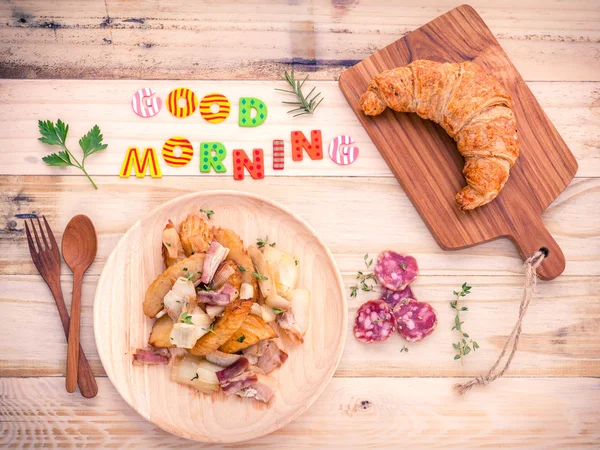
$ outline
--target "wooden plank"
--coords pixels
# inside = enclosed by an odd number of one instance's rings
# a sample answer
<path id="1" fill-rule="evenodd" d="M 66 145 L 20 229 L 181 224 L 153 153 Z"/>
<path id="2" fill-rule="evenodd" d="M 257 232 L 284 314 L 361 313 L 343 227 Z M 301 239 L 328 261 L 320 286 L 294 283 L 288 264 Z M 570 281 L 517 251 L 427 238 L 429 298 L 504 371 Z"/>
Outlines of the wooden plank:
<path id="1" fill-rule="evenodd" d="M 596 446 L 600 438 L 600 424 L 596 408 L 600 400 L 600 380 L 591 378 L 539 379 L 502 379 L 485 388 L 474 389 L 462 398 L 451 391 L 451 383 L 462 380 L 427 378 L 419 379 L 335 378 L 322 396 L 308 411 L 286 427 L 273 434 L 251 442 L 231 445 L 203 445 L 207 449 L 262 447 L 267 448 L 316 448 L 355 449 L 374 448 L 397 449 L 400 444 L 417 449 L 466 448 L 478 449 L 501 448 L 545 450 Z M 78 395 L 65 393 L 63 378 L 16 379 L 0 379 L 0 444 L 4 449 L 43 446 L 81 446 L 97 448 L 143 447 L 148 448 L 198 448 L 198 444 L 166 433 L 137 415 L 121 398 L 108 379 L 99 379 L 99 395 L 93 399 L 85 399 Z"/>
<path id="2" fill-rule="evenodd" d="M 57 1 L 50 4 L 39 0 L 0 4 L 0 78 L 146 78 L 163 79 L 208 78 L 215 79 L 250 78 L 275 79 L 293 63 L 298 68 L 310 71 L 315 78 L 331 79 L 348 67 L 458 4 L 449 0 L 413 5 L 376 0 L 368 3 L 351 1 L 330 2 L 323 0 L 312 1 L 309 8 L 301 2 L 281 2 L 262 9 L 260 0 L 240 2 L 229 0 L 197 6 L 184 0 L 163 1 L 158 4 L 115 0 L 79 2 Z M 483 0 L 474 0 L 471 4 L 479 11 L 526 80 L 600 81 L 600 56 L 595 52 L 600 34 L 597 25 L 600 18 L 598 3 L 590 0 L 567 4 L 556 0 L 545 2 L 508 0 L 491 4 Z"/>
<path id="3" fill-rule="evenodd" d="M 344 353 L 335 376 L 360 377 L 445 377 L 482 375 L 493 364 L 516 320 L 522 292 L 521 277 L 489 276 L 420 276 L 413 285 L 415 295 L 420 299 L 431 302 L 438 314 L 439 325 L 435 333 L 420 343 L 407 343 L 396 335 L 381 345 L 362 344 L 353 337 L 352 328 L 356 310 L 362 303 L 377 294 L 360 292 L 356 298 L 349 297 L 349 328 Z M 542 282 L 525 320 L 519 351 L 506 376 L 515 377 L 545 376 L 550 377 L 600 376 L 600 349 L 597 344 L 600 337 L 600 280 L 596 277 L 561 277 L 550 283 Z M 66 345 L 53 300 L 46 286 L 38 276 L 1 276 L 0 306 L 4 324 L 0 331 L 0 376 L 62 376 L 65 369 Z M 466 280 L 473 286 L 472 294 L 464 300 L 470 311 L 463 313 L 464 328 L 481 348 L 466 358 L 464 367 L 453 359 L 454 351 L 451 344 L 457 339 L 456 332 L 451 330 L 455 318 L 449 304 L 453 293 Z M 105 375 L 95 345 L 92 323 L 92 306 L 98 275 L 85 277 L 82 300 L 82 344 L 95 375 Z M 347 294 L 355 281 L 355 271 L 343 271 Z M 69 303 L 72 286 L 71 277 L 63 276 L 65 298 Z M 405 344 L 409 349 L 408 353 L 400 351 Z M 15 346 L 15 335 L 21 337 Z M 22 333 L 33 329 L 36 333 Z"/>
<path id="4" fill-rule="evenodd" d="M 158 205 L 183 194 L 205 189 L 237 189 L 263 195 L 294 211 L 310 223 L 335 255 L 342 271 L 354 272 L 360 269 L 364 253 L 376 254 L 388 248 L 404 251 L 417 257 L 423 275 L 522 275 L 522 262 L 513 245 L 504 238 L 468 249 L 446 252 L 438 247 L 412 205 L 394 179 L 386 178 L 318 178 L 286 178 L 272 177 L 257 181 L 238 182 L 230 178 L 202 177 L 165 177 L 161 180 L 132 178 L 125 180 L 114 177 L 95 177 L 101 188 L 95 192 L 85 177 L 0 177 L 0 203 L 3 213 L 2 230 L 0 234 L 0 274 L 37 274 L 29 255 L 23 228 L 23 215 L 35 213 L 45 214 L 59 239 L 70 218 L 79 213 L 85 214 L 92 218 L 99 236 L 98 257 L 88 273 L 99 274 L 107 257 L 119 239 L 133 223 Z M 544 222 L 563 250 L 568 261 L 565 275 L 600 275 L 600 213 L 597 208 L 600 192 L 600 179 L 576 179 L 543 215 Z M 68 268 L 63 265 L 63 273 L 69 273 Z"/>
<path id="5" fill-rule="evenodd" d="M 263 147 L 269 166 L 265 176 L 392 176 L 391 172 L 344 98 L 335 82 L 314 83 L 326 99 L 313 116 L 304 116 L 293 119 L 286 114 L 288 108 L 280 102 L 291 99 L 273 89 L 283 86 L 274 82 L 247 82 L 187 81 L 183 82 L 147 81 L 126 81 L 0 80 L 0 101 L 5 107 L 0 110 L 0 126 L 3 131 L 0 141 L 0 167 L 0 174 L 22 174 L 35 175 L 80 174 L 76 169 L 49 167 L 40 160 L 43 156 L 58 149 L 38 142 L 37 120 L 61 118 L 70 124 L 69 144 L 75 155 L 79 153 L 77 140 L 95 124 L 99 124 L 109 148 L 91 157 L 87 166 L 91 174 L 118 175 L 126 151 L 129 146 L 154 146 L 158 153 L 167 139 L 178 134 L 186 136 L 197 150 L 201 141 L 221 140 L 230 153 L 236 148 Z M 600 177 L 600 116 L 596 113 L 600 83 L 530 83 L 532 91 L 578 160 L 580 177 Z M 164 108 L 155 118 L 143 119 L 134 114 L 130 105 L 131 95 L 142 86 L 153 86 L 164 99 L 172 89 L 185 85 L 201 96 L 216 91 L 226 94 L 232 103 L 232 115 L 223 123 L 216 125 L 207 123 L 197 115 L 184 119 L 175 118 Z M 305 134 L 318 127 L 326 144 L 339 133 L 354 136 L 360 151 L 357 161 L 349 166 L 338 166 L 327 156 L 321 161 L 292 161 L 290 135 L 292 130 L 302 130 Z M 265 124 L 253 129 L 241 129 L 237 124 L 239 96 L 258 96 L 268 104 L 269 115 Z M 159 156 L 164 176 L 200 175 L 198 150 L 191 163 L 182 168 L 171 168 Z M 272 139 L 284 139 L 286 156 L 285 171 L 271 170 Z M 232 161 L 229 155 L 225 161 L 228 172 L 221 176 L 232 177 Z M 20 149 L 14 153 L 8 149 Z M 204 177 L 219 175 L 213 173 Z"/>

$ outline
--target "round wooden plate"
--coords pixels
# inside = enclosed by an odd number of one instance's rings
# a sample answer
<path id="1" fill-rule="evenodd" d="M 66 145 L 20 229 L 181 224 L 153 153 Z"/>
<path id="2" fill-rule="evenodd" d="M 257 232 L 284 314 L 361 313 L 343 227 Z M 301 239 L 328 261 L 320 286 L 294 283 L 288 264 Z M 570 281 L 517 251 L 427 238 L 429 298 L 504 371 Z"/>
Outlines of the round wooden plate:
<path id="1" fill-rule="evenodd" d="M 341 356 L 347 329 L 347 305 L 342 279 L 330 252 L 308 224 L 295 214 L 262 197 L 235 191 L 213 191 L 191 194 L 175 199 L 159 207 L 134 224 L 121 239 L 108 259 L 98 284 L 94 305 L 94 329 L 97 348 L 106 373 L 121 395 L 140 415 L 169 432 L 190 439 L 207 442 L 236 442 L 260 437 L 283 427 L 307 409 L 323 391 L 333 375 Z M 169 218 L 177 225 L 190 213 L 198 212 L 199 208 L 216 211 L 209 224 L 231 228 L 241 236 L 245 245 L 255 243 L 257 237 L 267 237 L 280 248 L 294 254 L 300 261 L 301 273 L 298 286 L 312 291 L 310 324 L 303 346 L 285 346 L 290 358 L 274 376 L 279 380 L 279 388 L 268 404 L 219 393 L 209 396 L 169 380 L 171 366 L 132 366 L 132 354 L 136 349 L 145 347 L 154 320 L 143 315 L 142 302 L 146 289 L 164 268 L 161 255 L 161 233 Z"/>

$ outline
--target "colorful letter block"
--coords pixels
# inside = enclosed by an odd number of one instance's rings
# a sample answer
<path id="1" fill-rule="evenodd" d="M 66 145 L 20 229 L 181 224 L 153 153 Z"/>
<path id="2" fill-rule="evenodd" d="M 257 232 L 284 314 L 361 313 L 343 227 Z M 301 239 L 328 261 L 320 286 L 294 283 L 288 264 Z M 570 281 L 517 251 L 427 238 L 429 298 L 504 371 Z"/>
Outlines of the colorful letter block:
<path id="1" fill-rule="evenodd" d="M 336 163 L 340 165 L 348 165 L 353 163 L 357 159 L 359 151 L 358 147 L 348 145 L 352 144 L 356 141 L 351 136 L 345 135 L 338 135 L 329 144 L 328 152 L 331 159 Z"/>
<path id="2" fill-rule="evenodd" d="M 222 173 L 226 172 L 225 166 L 222 162 L 227 154 L 225 147 L 221 142 L 202 142 L 200 145 L 200 172 L 207 173 L 211 171 L 211 167 L 218 173 Z"/>
<path id="3" fill-rule="evenodd" d="M 303 148 L 312 160 L 319 160 L 323 159 L 323 154 L 321 134 L 321 130 L 311 130 L 311 139 L 310 144 L 304 134 L 300 131 L 291 131 L 292 153 L 292 157 L 294 161 L 299 161 L 303 160 Z"/>
<path id="4" fill-rule="evenodd" d="M 198 106 L 198 100 L 194 92 L 187 88 L 177 88 L 170 92 L 167 98 L 167 108 L 173 116 L 180 118 L 186 118 L 194 113 Z M 185 100 L 185 106 L 180 106 L 179 102 L 181 98 Z"/>
<path id="5" fill-rule="evenodd" d="M 200 115 L 206 120 L 211 123 L 217 124 L 225 120 L 230 115 L 230 102 L 224 95 L 217 93 L 213 93 L 205 96 L 200 103 Z M 211 107 L 214 104 L 218 105 L 219 108 L 217 112 L 212 112 Z"/>
<path id="6" fill-rule="evenodd" d="M 127 152 L 120 172 L 120 177 L 125 178 L 129 177 L 131 174 L 131 169 L 134 168 L 136 175 L 136 177 L 141 178 L 145 177 L 148 168 L 152 178 L 161 178 L 162 174 L 154 148 L 146 148 L 141 163 L 137 147 L 130 147 Z"/>
<path id="7" fill-rule="evenodd" d="M 284 170 L 284 140 L 273 140 L 273 170 Z"/>
<path id="8" fill-rule="evenodd" d="M 247 169 L 253 179 L 264 179 L 264 158 L 262 149 L 253 149 L 253 160 L 251 161 L 244 150 L 237 149 L 233 151 L 234 180 L 244 180 L 244 167 Z"/>
<path id="9" fill-rule="evenodd" d="M 164 144 L 162 150 L 162 154 L 163 158 L 167 164 L 173 167 L 182 167 L 188 164 L 192 159 L 194 150 L 190 141 L 183 137 L 179 136 L 175 136 L 167 140 Z M 181 147 L 181 156 L 175 156 L 174 151 L 176 147 Z"/>
<path id="10" fill-rule="evenodd" d="M 240 127 L 256 127 L 262 124 L 266 120 L 268 112 L 266 104 L 261 99 L 250 97 L 240 97 L 239 122 L 238 121 Z M 255 117 L 252 117 L 252 111 L 255 110 Z"/>

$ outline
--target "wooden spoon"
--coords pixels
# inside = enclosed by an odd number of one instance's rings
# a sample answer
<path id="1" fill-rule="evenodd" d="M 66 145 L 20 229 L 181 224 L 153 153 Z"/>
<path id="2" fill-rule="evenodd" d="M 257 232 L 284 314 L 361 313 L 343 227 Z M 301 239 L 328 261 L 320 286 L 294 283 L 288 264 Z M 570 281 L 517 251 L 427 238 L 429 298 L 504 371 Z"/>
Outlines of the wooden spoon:
<path id="1" fill-rule="evenodd" d="M 84 215 L 77 215 L 71 219 L 66 228 L 62 240 L 62 251 L 64 260 L 73 272 L 73 285 L 70 322 L 68 338 L 66 388 L 68 392 L 73 392 L 77 384 L 77 374 L 80 340 L 80 326 L 81 292 L 83 276 L 85 272 L 94 260 L 97 252 L 97 238 L 95 229 L 90 219 Z"/>

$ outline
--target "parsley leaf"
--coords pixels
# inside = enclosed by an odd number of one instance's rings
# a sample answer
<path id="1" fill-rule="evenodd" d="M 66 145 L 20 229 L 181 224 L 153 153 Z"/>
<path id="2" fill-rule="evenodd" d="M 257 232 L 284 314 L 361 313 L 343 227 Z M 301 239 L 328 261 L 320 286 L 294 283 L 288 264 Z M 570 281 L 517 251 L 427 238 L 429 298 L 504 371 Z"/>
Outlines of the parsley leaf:
<path id="1" fill-rule="evenodd" d="M 240 343 L 244 342 L 245 338 L 245 335 L 241 335 L 240 337 L 235 340 Z"/>
<path id="2" fill-rule="evenodd" d="M 103 150 L 107 148 L 107 144 L 102 144 L 103 137 L 98 126 L 96 124 L 88 133 L 79 140 L 79 144 L 83 151 L 84 155 L 83 162 L 90 155 L 99 151 Z"/>
<path id="3" fill-rule="evenodd" d="M 97 124 L 84 136 L 79 140 L 79 144 L 83 152 L 83 158 L 81 164 L 66 146 L 66 140 L 69 128 L 70 127 L 59 119 L 55 125 L 52 121 L 38 121 L 38 126 L 41 137 L 38 139 L 43 143 L 50 145 L 55 145 L 63 148 L 63 150 L 46 156 L 42 158 L 45 163 L 50 166 L 71 166 L 81 169 L 96 190 L 98 188 L 84 167 L 85 160 L 89 155 L 107 148 L 107 144 L 102 144 L 103 137 Z"/>

